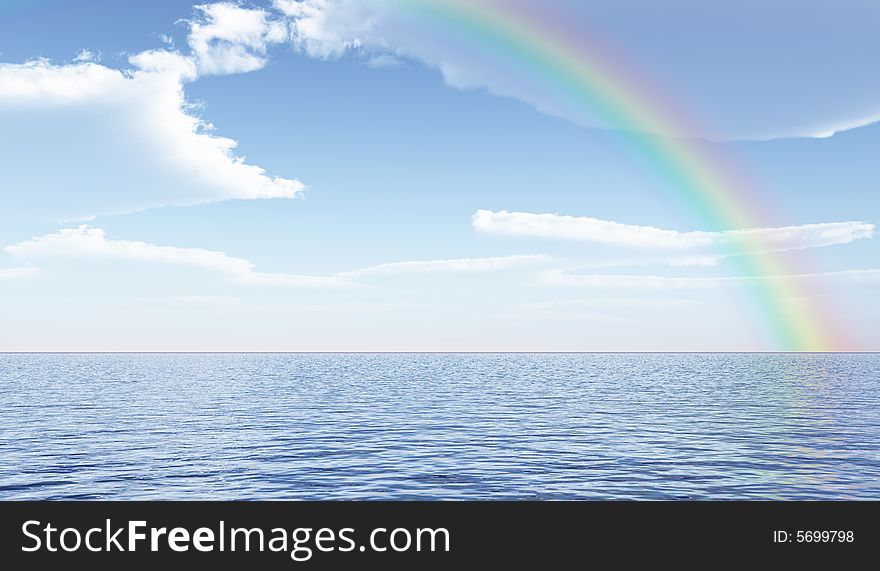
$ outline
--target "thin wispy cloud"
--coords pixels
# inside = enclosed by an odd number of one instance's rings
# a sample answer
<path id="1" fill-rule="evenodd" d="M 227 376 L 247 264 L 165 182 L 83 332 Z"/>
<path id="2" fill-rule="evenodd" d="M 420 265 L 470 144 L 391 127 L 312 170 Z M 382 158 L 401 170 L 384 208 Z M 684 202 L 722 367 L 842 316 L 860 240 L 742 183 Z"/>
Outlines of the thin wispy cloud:
<path id="1" fill-rule="evenodd" d="M 727 286 L 735 286 L 762 281 L 777 280 L 803 282 L 841 281 L 853 283 L 876 284 L 880 283 L 880 269 L 863 269 L 828 272 L 782 275 L 746 276 L 676 276 L 609 274 L 581 274 L 559 269 L 544 271 L 538 281 L 544 285 L 620 290 L 674 290 L 709 289 Z"/>
<path id="2" fill-rule="evenodd" d="M 0 280 L 16 280 L 31 277 L 37 274 L 38 270 L 34 268 L 26 267 L 22 268 L 0 268 Z"/>
<path id="3" fill-rule="evenodd" d="M 7 246 L 4 250 L 16 258 L 36 261 L 67 258 L 117 262 L 133 262 L 186 266 L 224 274 L 234 281 L 245 284 L 303 287 L 337 287 L 353 285 L 360 278 L 409 274 L 466 273 L 501 271 L 523 268 L 546 262 L 549 258 L 539 255 L 516 255 L 495 257 L 428 260 L 385 263 L 330 275 L 305 275 L 256 271 L 253 263 L 245 259 L 230 256 L 222 252 L 203 249 L 156 245 L 147 242 L 109 239 L 102 228 L 81 225 Z"/>
<path id="4" fill-rule="evenodd" d="M 829 246 L 873 237 L 875 224 L 859 221 L 812 224 L 773 228 L 755 228 L 717 232 L 699 231 L 683 232 L 646 226 L 631 225 L 588 217 L 579 217 L 557 214 L 479 210 L 472 217 L 473 226 L 477 231 L 493 235 L 573 240 L 652 250 L 694 250 L 704 248 L 736 247 L 741 253 L 769 251 L 781 251 Z M 712 265 L 711 258 L 682 258 L 679 265 Z"/>
<path id="5" fill-rule="evenodd" d="M 679 308 L 694 304 L 695 300 L 684 298 L 652 297 L 594 297 L 552 301 L 545 301 L 515 304 L 514 309 L 526 311 L 551 311 L 566 312 L 578 309 L 586 309 L 590 310 L 601 309 L 623 309 L 639 311 L 644 309 L 667 308 Z"/>
<path id="6" fill-rule="evenodd" d="M 212 250 L 155 245 L 147 242 L 109 239 L 103 229 L 82 225 L 8 246 L 3 249 L 16 258 L 36 262 L 57 259 L 88 259 L 111 262 L 131 262 L 187 266 L 225 275 L 232 281 L 244 284 L 301 287 L 338 287 L 355 285 L 359 280 L 373 277 L 392 276 L 497 272 L 517 270 L 532 272 L 535 285 L 628 290 L 682 290 L 714 288 L 740 285 L 756 281 L 778 279 L 802 281 L 834 280 L 855 283 L 880 283 L 880 269 L 866 269 L 819 273 L 772 276 L 668 276 L 660 275 L 583 273 L 569 267 L 547 267 L 555 262 L 552 257 L 536 254 L 489 257 L 406 261 L 386 263 L 328 275 L 305 275 L 256 271 L 253 262 Z M 29 277 L 37 271 L 34 267 L 0 270 L 0 278 Z"/>
<path id="7" fill-rule="evenodd" d="M 155 245 L 147 242 L 109 239 L 103 229 L 83 225 L 74 229 L 62 229 L 56 233 L 38 237 L 6 247 L 5 251 L 17 258 L 32 260 L 59 258 L 74 258 L 121 262 L 135 262 L 187 266 L 227 275 L 231 280 L 247 284 L 255 284 L 318 287 L 346 285 L 342 279 L 330 277 L 257 272 L 250 261 L 220 252 L 202 249 Z"/>
<path id="8" fill-rule="evenodd" d="M 548 261 L 549 257 L 542 255 L 512 255 L 506 256 L 479 258 L 469 258 L 417 261 L 409 261 L 386 263 L 363 268 L 338 275 L 352 277 L 378 275 L 392 275 L 422 273 L 447 273 L 501 271 L 522 268 Z"/>
<path id="9" fill-rule="evenodd" d="M 190 296 L 179 296 L 147 297 L 138 299 L 137 301 L 151 307 L 164 308 L 175 310 L 182 308 L 207 309 L 228 309 L 240 307 L 240 298 L 231 296 L 188 295 Z"/>
<path id="10" fill-rule="evenodd" d="M 388 54 L 381 54 L 372 57 L 366 61 L 367 66 L 375 69 L 394 68 L 404 65 L 404 61 L 398 57 Z"/>

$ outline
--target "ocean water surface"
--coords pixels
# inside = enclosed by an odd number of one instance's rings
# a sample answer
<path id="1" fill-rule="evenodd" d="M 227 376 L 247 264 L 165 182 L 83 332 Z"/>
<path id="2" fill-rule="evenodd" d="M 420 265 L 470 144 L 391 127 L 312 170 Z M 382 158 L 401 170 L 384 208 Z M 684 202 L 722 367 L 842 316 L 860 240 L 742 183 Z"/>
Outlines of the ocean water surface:
<path id="1" fill-rule="evenodd" d="M 880 354 L 0 354 L 0 499 L 880 499 Z"/>

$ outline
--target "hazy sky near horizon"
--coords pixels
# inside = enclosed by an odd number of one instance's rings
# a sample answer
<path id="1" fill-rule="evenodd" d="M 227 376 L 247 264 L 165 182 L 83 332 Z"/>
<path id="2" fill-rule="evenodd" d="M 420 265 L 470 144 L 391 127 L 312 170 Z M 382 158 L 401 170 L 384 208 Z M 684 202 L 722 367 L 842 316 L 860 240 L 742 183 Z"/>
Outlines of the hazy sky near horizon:
<path id="1" fill-rule="evenodd" d="M 416 24 L 396 12 L 399 1 L 320 0 L 229 3 L 0 0 L 0 351 L 194 350 L 257 351 L 634 350 L 771 350 L 776 348 L 737 259 L 757 255 L 746 248 L 726 249 L 744 228 L 713 228 L 666 179 L 618 144 L 614 125 L 573 108 L 476 45 Z M 672 0 L 659 9 L 653 1 L 551 1 L 546 6 L 601 39 L 639 77 L 699 119 L 685 132 L 653 135 L 690 137 L 754 181 L 758 210 L 774 213 L 760 235 L 787 259 L 807 293 L 796 303 L 831 313 L 853 334 L 850 349 L 880 350 L 880 264 L 876 239 L 880 182 L 880 37 L 875 31 L 880 4 L 853 0 L 834 2 Z"/>

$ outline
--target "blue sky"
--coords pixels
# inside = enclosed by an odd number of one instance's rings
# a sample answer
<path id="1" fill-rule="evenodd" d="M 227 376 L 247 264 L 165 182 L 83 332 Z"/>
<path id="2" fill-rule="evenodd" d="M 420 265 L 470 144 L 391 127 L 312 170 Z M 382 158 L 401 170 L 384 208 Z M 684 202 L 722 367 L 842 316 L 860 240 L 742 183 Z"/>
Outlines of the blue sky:
<path id="1" fill-rule="evenodd" d="M 726 237 L 689 209 L 668 181 L 639 165 L 606 128 L 550 111 L 542 93 L 515 90 L 518 79 L 458 45 L 425 44 L 393 18 L 363 18 L 364 11 L 384 9 L 382 0 L 354 3 L 348 0 L 233 4 L 46 0 L 0 2 L 0 350 L 763 350 L 775 347 L 732 262 L 721 255 Z M 870 2 L 731 2 L 705 3 L 677 0 L 658 12 L 651 2 L 582 2 L 574 12 L 621 54 L 715 127 L 709 147 L 747 169 L 776 208 L 778 224 L 764 232 L 798 262 L 812 295 L 798 303 L 832 307 L 865 349 L 880 349 L 876 297 L 880 273 L 874 229 L 878 219 L 880 84 L 876 58 L 880 40 L 871 28 L 880 9 Z M 547 9 L 572 10 L 571 2 L 553 1 Z"/>

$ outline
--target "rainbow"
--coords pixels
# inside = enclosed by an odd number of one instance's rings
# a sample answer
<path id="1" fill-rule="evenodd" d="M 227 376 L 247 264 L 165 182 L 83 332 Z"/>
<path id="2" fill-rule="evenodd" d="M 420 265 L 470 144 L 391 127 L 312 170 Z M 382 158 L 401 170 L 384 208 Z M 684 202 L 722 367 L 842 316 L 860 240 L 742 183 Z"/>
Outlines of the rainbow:
<path id="1" fill-rule="evenodd" d="M 657 86 L 640 85 L 621 62 L 612 58 L 610 50 L 596 44 L 581 30 L 573 30 L 564 20 L 553 21 L 539 2 L 519 0 L 391 0 L 390 5 L 403 15 L 477 49 L 521 73 L 570 104 L 587 111 L 623 133 L 628 145 L 672 183 L 683 202 L 716 230 L 752 228 L 770 225 L 768 213 L 753 207 L 767 202 L 754 191 L 754 187 L 720 158 L 712 155 L 705 143 L 679 135 L 692 132 L 694 122 L 661 100 Z M 807 304 L 811 298 L 789 276 L 793 274 L 789 258 L 748 237 L 727 253 L 749 279 L 749 288 L 775 348 L 788 351 L 829 351 L 848 345 L 829 308 Z"/>

